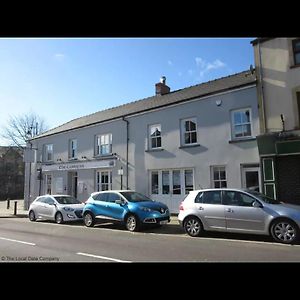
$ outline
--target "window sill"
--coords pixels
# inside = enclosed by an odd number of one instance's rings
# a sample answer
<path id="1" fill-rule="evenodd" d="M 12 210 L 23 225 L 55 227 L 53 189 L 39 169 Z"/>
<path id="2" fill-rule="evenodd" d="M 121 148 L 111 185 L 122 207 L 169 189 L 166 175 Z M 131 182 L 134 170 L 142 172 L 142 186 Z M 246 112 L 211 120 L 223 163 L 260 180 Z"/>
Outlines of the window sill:
<path id="1" fill-rule="evenodd" d="M 295 65 L 291 65 L 290 68 L 291 69 L 297 68 L 300 67 L 300 64 L 293 64 Z"/>
<path id="2" fill-rule="evenodd" d="M 99 155 L 93 156 L 94 159 L 110 159 L 115 157 L 116 156 L 115 153 L 109 153 L 111 154 Z"/>
<path id="3" fill-rule="evenodd" d="M 183 145 L 179 147 L 179 149 L 190 148 L 196 147 L 200 147 L 202 145 L 198 144 L 192 144 L 190 145 Z"/>
<path id="4" fill-rule="evenodd" d="M 67 160 L 72 161 L 77 161 L 79 159 L 77 158 L 70 158 Z"/>
<path id="5" fill-rule="evenodd" d="M 230 144 L 233 143 L 245 142 L 250 141 L 256 140 L 256 137 L 252 137 L 248 138 L 240 139 L 230 140 L 229 142 Z"/>
<path id="6" fill-rule="evenodd" d="M 156 148 L 154 149 L 150 149 L 144 151 L 146 152 L 157 152 L 164 151 L 164 149 L 162 148 Z"/>

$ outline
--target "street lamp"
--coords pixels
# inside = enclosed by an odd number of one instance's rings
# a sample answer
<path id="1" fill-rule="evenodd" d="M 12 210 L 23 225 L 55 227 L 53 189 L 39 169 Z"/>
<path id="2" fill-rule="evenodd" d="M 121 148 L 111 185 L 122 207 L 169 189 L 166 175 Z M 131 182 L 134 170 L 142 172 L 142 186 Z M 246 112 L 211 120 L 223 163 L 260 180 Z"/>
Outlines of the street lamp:
<path id="1" fill-rule="evenodd" d="M 118 169 L 118 175 L 120 175 L 120 180 L 121 178 L 120 182 L 121 180 L 121 189 L 122 191 L 123 183 L 123 168 L 122 165 L 120 169 Z"/>
<path id="2" fill-rule="evenodd" d="M 27 205 L 26 209 L 28 209 L 31 201 L 30 202 L 31 198 L 31 159 L 29 162 L 29 171 L 28 188 L 28 198 L 27 196 L 28 201 L 26 207 Z M 32 150 L 32 141 L 31 143 L 30 138 L 32 138 L 32 127 L 33 129 L 32 125 L 28 130 L 26 134 L 27 142 L 28 143 L 30 144 L 30 153 Z M 30 154 L 31 156 L 31 153 Z"/>

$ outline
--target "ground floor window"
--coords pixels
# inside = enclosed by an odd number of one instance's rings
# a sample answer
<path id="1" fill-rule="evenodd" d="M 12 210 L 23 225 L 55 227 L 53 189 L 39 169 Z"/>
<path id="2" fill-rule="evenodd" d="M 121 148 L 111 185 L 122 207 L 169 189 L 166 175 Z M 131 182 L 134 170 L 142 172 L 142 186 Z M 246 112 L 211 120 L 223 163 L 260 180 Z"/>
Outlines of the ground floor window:
<path id="1" fill-rule="evenodd" d="M 188 194 L 188 192 L 194 189 L 194 169 L 179 169 L 175 170 L 171 169 L 172 170 L 155 170 L 151 171 L 150 178 L 151 179 L 150 186 L 150 190 L 152 195 L 161 194 L 168 195 L 173 194 L 177 195 L 184 194 Z"/>
<path id="2" fill-rule="evenodd" d="M 112 171 L 96 171 L 96 189 L 97 191 L 101 191 L 112 190 Z"/>
<path id="3" fill-rule="evenodd" d="M 226 170 L 225 166 L 212 166 L 211 169 L 211 179 L 212 183 L 211 184 L 213 188 L 226 188 L 227 186 Z"/>
<path id="4" fill-rule="evenodd" d="M 51 194 L 52 192 L 52 175 L 50 174 L 46 174 L 45 177 L 45 194 Z"/>

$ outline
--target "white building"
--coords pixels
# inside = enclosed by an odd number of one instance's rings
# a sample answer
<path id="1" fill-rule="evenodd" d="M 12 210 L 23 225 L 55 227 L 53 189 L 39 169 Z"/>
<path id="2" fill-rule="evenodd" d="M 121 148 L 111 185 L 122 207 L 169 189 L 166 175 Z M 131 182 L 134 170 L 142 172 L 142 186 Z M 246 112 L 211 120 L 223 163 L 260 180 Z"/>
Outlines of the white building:
<path id="1" fill-rule="evenodd" d="M 240 73 L 179 90 L 170 92 L 170 88 L 165 84 L 165 78 L 155 85 L 157 95 L 73 120 L 33 138 L 28 145 L 34 152 L 33 162 L 26 163 L 25 192 L 25 208 L 29 205 L 37 195 L 47 193 L 60 193 L 71 194 L 81 200 L 87 199 L 91 192 L 110 189 L 120 189 L 122 180 L 122 188 L 134 189 L 168 205 L 172 212 L 178 212 L 179 205 L 189 190 L 201 188 L 225 186 L 235 188 L 260 186 L 260 177 L 259 158 L 256 137 L 259 133 L 259 123 L 257 101 L 256 78 L 249 70 Z"/>

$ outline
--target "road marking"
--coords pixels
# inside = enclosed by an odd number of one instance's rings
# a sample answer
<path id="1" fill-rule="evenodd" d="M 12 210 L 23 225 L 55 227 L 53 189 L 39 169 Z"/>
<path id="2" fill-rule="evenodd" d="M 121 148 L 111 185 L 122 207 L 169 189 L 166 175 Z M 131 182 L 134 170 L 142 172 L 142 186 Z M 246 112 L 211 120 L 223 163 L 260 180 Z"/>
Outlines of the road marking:
<path id="1" fill-rule="evenodd" d="M 0 239 L 9 241 L 14 242 L 16 242 L 29 245 L 35 246 L 37 244 L 33 243 L 22 241 L 11 239 L 6 238 L 2 237 L 0 237 Z"/>
<path id="2" fill-rule="evenodd" d="M 78 253 L 75 254 L 86 256 L 97 258 L 103 259 L 105 260 L 109 260 L 113 261 L 118 262 L 128 263 L 132 261 L 128 261 L 112 258 L 111 258 L 103 256 L 96 255 L 85 253 L 78 252 Z"/>

